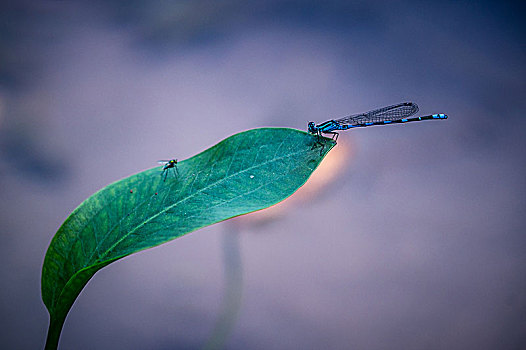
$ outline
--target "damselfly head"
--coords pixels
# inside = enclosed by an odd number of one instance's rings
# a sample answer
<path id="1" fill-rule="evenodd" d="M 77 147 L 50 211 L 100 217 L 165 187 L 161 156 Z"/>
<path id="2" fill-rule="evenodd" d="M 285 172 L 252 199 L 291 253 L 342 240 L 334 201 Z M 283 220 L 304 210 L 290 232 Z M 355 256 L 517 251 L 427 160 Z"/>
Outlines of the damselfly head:
<path id="1" fill-rule="evenodd" d="M 317 132 L 317 130 L 314 122 L 309 122 L 308 125 L 308 132 L 314 134 L 318 133 Z"/>

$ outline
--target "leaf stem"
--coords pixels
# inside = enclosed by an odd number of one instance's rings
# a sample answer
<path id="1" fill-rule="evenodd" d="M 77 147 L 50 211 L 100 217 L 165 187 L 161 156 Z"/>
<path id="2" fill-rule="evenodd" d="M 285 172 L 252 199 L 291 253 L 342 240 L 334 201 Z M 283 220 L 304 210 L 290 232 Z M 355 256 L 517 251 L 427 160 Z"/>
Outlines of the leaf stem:
<path id="1" fill-rule="evenodd" d="M 52 317 L 51 317 L 46 341 L 45 350 L 56 350 L 58 347 L 59 340 L 62 328 L 64 323 L 64 319 L 56 319 Z"/>
<path id="2" fill-rule="evenodd" d="M 225 278 L 225 289 L 223 297 L 223 306 L 211 335 L 202 350 L 214 350 L 226 348 L 225 346 L 238 318 L 241 305 L 243 285 L 243 269 L 239 243 L 239 229 L 234 225 L 224 225 L 230 228 L 233 232 L 225 232 L 223 236 L 223 259 Z"/>

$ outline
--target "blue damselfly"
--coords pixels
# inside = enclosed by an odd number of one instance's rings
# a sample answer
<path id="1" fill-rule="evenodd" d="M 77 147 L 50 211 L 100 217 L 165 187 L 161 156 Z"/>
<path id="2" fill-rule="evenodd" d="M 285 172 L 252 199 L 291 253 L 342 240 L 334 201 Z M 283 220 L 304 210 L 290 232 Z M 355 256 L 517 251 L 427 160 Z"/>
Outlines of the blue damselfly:
<path id="1" fill-rule="evenodd" d="M 338 133 L 334 131 L 346 130 L 352 128 L 373 126 L 376 125 L 386 125 L 396 123 L 402 123 L 426 120 L 435 120 L 446 119 L 449 117 L 444 114 L 436 114 L 418 117 L 408 118 L 418 112 L 418 106 L 414 103 L 408 102 L 398 104 L 377 109 L 364 113 L 347 116 L 341 119 L 331 120 L 325 122 L 317 125 L 313 122 L 308 122 L 308 132 L 317 135 L 318 137 L 322 134 L 330 134 L 334 140 L 338 139 Z"/>

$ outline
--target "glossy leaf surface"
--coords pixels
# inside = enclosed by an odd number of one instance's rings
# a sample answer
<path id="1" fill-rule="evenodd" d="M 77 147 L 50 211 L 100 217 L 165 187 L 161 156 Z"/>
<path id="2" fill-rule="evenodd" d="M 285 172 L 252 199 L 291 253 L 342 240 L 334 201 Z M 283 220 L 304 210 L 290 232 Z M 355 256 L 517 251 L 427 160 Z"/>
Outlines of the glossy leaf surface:
<path id="1" fill-rule="evenodd" d="M 240 215 L 266 208 L 283 200 L 295 192 L 309 177 L 335 142 L 322 137 L 317 145 L 316 137 L 299 130 L 283 128 L 259 128 L 236 134 L 195 156 L 178 163 L 176 172 L 171 168 L 165 182 L 161 175 L 162 167 L 149 169 L 111 184 L 94 194 L 77 207 L 61 226 L 50 244 L 44 261 L 42 275 L 42 298 L 50 314 L 50 325 L 46 348 L 57 348 L 59 335 L 66 316 L 78 295 L 89 280 L 97 271 L 110 263 L 133 253 L 156 246 L 203 227 Z"/>

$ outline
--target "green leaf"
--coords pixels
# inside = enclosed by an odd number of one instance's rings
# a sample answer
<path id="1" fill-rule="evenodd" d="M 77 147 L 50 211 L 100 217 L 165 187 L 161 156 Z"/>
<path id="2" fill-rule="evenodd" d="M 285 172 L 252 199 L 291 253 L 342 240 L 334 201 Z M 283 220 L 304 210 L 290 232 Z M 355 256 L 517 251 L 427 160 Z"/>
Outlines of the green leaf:
<path id="1" fill-rule="evenodd" d="M 50 323 L 46 348 L 55 350 L 66 317 L 75 300 L 85 285 L 98 270 L 115 261 L 133 253 L 159 245 L 198 229 L 233 217 L 269 207 L 285 199 L 303 185 L 335 142 L 321 137 L 318 143 L 316 137 L 300 130 L 283 128 L 260 128 L 239 133 L 228 138 L 197 155 L 178 163 L 177 172 L 170 173 L 164 182 L 161 174 L 161 167 L 152 168 L 111 184 L 91 196 L 72 212 L 56 233 L 47 251 L 43 265 L 42 278 L 42 298 L 50 314 Z"/>

